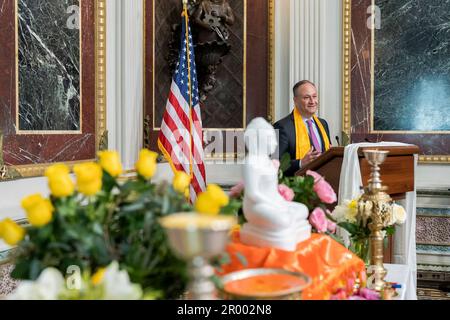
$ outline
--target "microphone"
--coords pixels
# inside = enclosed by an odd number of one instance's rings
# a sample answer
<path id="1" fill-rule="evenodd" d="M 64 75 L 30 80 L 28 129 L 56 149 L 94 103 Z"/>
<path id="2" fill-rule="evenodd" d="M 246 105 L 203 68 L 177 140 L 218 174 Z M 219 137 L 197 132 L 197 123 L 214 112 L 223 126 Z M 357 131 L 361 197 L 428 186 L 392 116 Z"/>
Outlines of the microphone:
<path id="1" fill-rule="evenodd" d="M 339 137 L 337 135 L 335 138 L 338 144 L 338 146 L 341 146 Z"/>

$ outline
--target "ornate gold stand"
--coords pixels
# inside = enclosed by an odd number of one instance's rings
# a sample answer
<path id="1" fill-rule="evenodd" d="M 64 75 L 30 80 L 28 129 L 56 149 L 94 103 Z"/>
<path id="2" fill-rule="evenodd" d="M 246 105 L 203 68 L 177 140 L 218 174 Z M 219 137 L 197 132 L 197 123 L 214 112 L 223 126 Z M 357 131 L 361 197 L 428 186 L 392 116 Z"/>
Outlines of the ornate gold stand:
<path id="1" fill-rule="evenodd" d="M 389 151 L 371 150 L 364 150 L 365 157 L 371 166 L 371 178 L 368 185 L 364 190 L 364 193 L 359 202 L 359 215 L 367 221 L 370 217 L 370 222 L 368 226 L 371 231 L 370 240 L 370 265 L 368 269 L 368 287 L 377 291 L 382 291 L 385 286 L 385 277 L 387 272 L 383 264 L 383 243 L 384 238 L 383 229 L 389 225 L 392 219 L 393 202 L 390 196 L 386 193 L 387 187 L 383 186 L 380 177 L 380 165 L 385 161 Z"/>

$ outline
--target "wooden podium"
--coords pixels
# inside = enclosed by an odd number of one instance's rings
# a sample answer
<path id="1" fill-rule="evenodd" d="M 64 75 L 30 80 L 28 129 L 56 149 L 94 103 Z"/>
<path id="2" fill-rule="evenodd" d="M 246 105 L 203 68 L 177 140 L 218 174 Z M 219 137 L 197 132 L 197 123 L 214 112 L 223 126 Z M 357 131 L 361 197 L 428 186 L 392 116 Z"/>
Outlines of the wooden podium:
<path id="1" fill-rule="evenodd" d="M 415 146 L 406 146 L 404 147 L 364 147 L 360 148 L 358 153 L 361 172 L 363 182 L 363 186 L 367 186 L 370 175 L 370 166 L 364 157 L 363 150 L 371 149 L 384 150 L 389 151 L 389 155 L 385 162 L 381 166 L 381 177 L 384 186 L 388 187 L 387 193 L 395 200 L 400 200 L 405 198 L 407 192 L 414 191 L 415 187 L 414 182 L 414 155 L 420 152 L 419 147 Z M 297 176 L 304 176 L 308 170 L 316 171 L 321 174 L 330 184 L 338 196 L 340 178 L 344 155 L 344 147 L 333 147 L 317 159 L 306 166 L 296 173 Z M 388 248 L 385 253 L 385 262 L 389 263 L 392 261 L 393 249 L 393 240 L 390 239 Z"/>

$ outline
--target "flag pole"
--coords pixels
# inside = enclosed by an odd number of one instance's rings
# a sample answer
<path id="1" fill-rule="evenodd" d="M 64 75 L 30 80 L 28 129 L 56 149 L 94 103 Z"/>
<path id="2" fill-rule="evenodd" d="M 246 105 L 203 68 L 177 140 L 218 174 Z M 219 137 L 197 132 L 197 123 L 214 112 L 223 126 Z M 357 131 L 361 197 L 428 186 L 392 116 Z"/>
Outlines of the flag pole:
<path id="1" fill-rule="evenodd" d="M 189 111 L 190 125 L 190 136 L 191 140 L 189 153 L 190 155 L 190 171 L 191 179 L 195 178 L 194 177 L 193 166 L 193 134 L 192 132 L 193 122 L 192 111 L 193 113 L 192 98 L 192 91 L 191 74 L 191 70 L 190 55 L 191 55 L 189 43 L 190 43 L 189 34 L 189 23 L 188 19 L 189 19 L 187 7 L 188 5 L 188 0 L 182 0 L 183 4 L 183 14 L 185 17 L 185 36 L 187 52 L 188 74 L 189 98 L 189 105 L 190 113 Z"/>

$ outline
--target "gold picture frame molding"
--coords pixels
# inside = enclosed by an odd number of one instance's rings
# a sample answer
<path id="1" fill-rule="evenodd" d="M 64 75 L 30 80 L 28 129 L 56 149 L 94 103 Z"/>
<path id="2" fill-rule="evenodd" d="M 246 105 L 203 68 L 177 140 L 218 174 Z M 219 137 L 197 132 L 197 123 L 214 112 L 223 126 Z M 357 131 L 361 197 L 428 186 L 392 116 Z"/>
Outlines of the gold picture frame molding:
<path id="1" fill-rule="evenodd" d="M 106 115 L 106 0 L 95 0 L 95 65 L 96 69 L 95 76 L 95 104 L 96 126 L 96 133 L 95 137 L 96 151 L 97 152 L 106 148 L 107 142 Z M 43 175 L 46 169 L 51 163 L 14 166 L 5 166 L 0 169 L 0 181 L 10 180 L 8 177 L 10 172 L 15 172 L 20 176 L 17 178 L 29 178 Z M 86 163 L 94 159 L 82 161 L 64 162 L 70 167 L 78 163 Z M 80 39 L 81 42 L 81 34 Z"/>
<path id="2" fill-rule="evenodd" d="M 352 16 L 352 0 L 343 0 L 343 10 L 342 14 L 343 20 L 343 50 L 342 71 L 343 75 L 342 114 L 343 132 L 351 138 L 351 73 L 352 61 L 351 57 L 352 51 L 352 26 L 351 22 Z M 450 133 L 450 131 L 421 132 L 415 131 L 377 131 L 373 130 L 374 126 L 374 90 L 375 80 L 374 76 L 375 66 L 375 29 L 372 29 L 371 52 L 371 92 L 370 133 L 377 134 L 431 134 Z M 419 162 L 423 164 L 446 164 L 450 163 L 450 155 L 419 155 Z M 375 0 L 372 0 L 372 6 L 374 10 Z"/>

